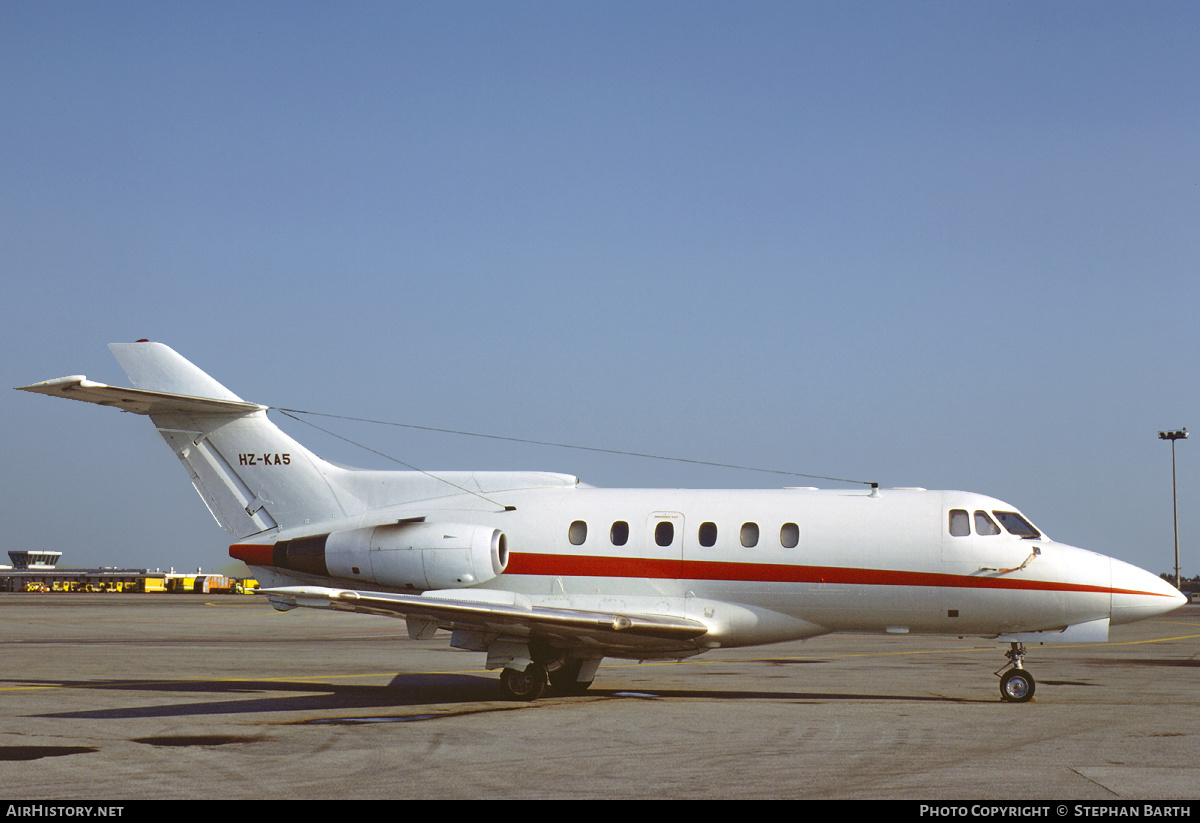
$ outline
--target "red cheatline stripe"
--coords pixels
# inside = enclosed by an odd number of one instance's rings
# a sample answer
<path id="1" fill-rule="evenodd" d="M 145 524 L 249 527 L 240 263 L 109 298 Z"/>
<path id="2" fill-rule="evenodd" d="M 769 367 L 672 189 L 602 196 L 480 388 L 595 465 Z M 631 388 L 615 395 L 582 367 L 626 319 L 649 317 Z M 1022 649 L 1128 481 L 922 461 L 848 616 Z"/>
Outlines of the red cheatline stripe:
<path id="1" fill-rule="evenodd" d="M 1154 594 L 1158 593 L 1060 582 L 876 569 L 705 561 L 695 561 L 513 553 L 505 573 L 546 576 L 583 576 L 765 582 L 846 584 L 1088 592 L 1097 593 Z"/>
<path id="2" fill-rule="evenodd" d="M 1154 595 L 1161 593 L 1061 582 L 877 569 L 708 561 L 689 561 L 645 558 L 625 558 L 600 556 L 511 553 L 506 574 L 546 576 L 576 576 L 621 578 L 708 580 L 750 582 L 810 583 L 1052 591 Z M 272 566 L 273 545 L 238 544 L 230 547 L 230 555 L 251 565 Z"/>

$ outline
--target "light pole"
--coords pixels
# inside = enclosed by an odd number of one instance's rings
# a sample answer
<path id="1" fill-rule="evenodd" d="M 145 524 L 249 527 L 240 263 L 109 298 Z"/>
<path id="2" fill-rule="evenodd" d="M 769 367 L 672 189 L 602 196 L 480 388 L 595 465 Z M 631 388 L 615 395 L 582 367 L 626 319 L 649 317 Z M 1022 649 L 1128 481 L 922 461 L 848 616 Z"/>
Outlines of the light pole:
<path id="1" fill-rule="evenodd" d="M 1159 439 L 1170 440 L 1172 449 L 1172 486 L 1175 542 L 1175 588 L 1180 590 L 1181 584 L 1179 554 L 1178 520 L 1177 507 L 1176 484 L 1175 441 L 1179 439 L 1186 439 L 1188 435 L 1186 427 L 1178 431 L 1159 431 Z"/>

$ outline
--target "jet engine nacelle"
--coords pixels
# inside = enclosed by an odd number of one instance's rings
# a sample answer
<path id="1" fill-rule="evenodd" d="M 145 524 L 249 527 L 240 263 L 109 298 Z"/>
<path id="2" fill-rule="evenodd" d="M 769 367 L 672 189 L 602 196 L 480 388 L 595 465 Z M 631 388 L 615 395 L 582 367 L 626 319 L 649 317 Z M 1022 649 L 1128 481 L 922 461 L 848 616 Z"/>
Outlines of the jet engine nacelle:
<path id="1" fill-rule="evenodd" d="M 366 581 L 385 586 L 424 590 L 462 588 L 492 580 L 505 570 L 508 560 L 506 537 L 501 530 L 484 526 L 439 522 L 408 522 L 370 527 L 284 541 L 275 545 L 275 565 L 302 571 L 352 580 Z"/>

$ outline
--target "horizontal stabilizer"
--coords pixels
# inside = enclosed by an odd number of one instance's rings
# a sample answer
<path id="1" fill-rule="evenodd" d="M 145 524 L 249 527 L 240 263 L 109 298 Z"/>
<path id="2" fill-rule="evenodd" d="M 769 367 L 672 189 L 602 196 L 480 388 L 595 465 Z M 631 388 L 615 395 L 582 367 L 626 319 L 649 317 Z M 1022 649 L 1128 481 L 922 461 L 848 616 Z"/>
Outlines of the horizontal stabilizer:
<path id="1" fill-rule="evenodd" d="M 242 415 L 264 410 L 268 407 L 242 401 L 188 396 L 172 393 L 111 386 L 89 380 L 82 375 L 74 375 L 41 382 L 17 388 L 26 391 L 108 406 L 143 415 L 154 415 L 176 413 Z"/>

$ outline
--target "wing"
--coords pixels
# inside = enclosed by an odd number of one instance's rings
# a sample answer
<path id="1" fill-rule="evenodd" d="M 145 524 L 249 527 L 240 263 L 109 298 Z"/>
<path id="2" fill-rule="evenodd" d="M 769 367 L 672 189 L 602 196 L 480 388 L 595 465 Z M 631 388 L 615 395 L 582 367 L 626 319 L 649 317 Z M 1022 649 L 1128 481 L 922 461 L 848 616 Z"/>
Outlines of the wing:
<path id="1" fill-rule="evenodd" d="M 627 614 L 534 606 L 520 595 L 496 590 L 469 589 L 458 592 L 437 592 L 435 596 L 359 591 L 321 587 L 299 586 L 267 589 L 256 592 L 267 597 L 275 608 L 284 611 L 301 606 L 394 617 L 406 619 L 410 637 L 427 639 L 437 627 L 457 632 L 477 632 L 485 637 L 516 636 L 553 640 L 563 645 L 588 648 L 598 652 L 620 653 L 643 652 L 648 653 L 696 650 L 695 639 L 707 633 L 708 627 L 701 622 L 673 615 Z"/>

